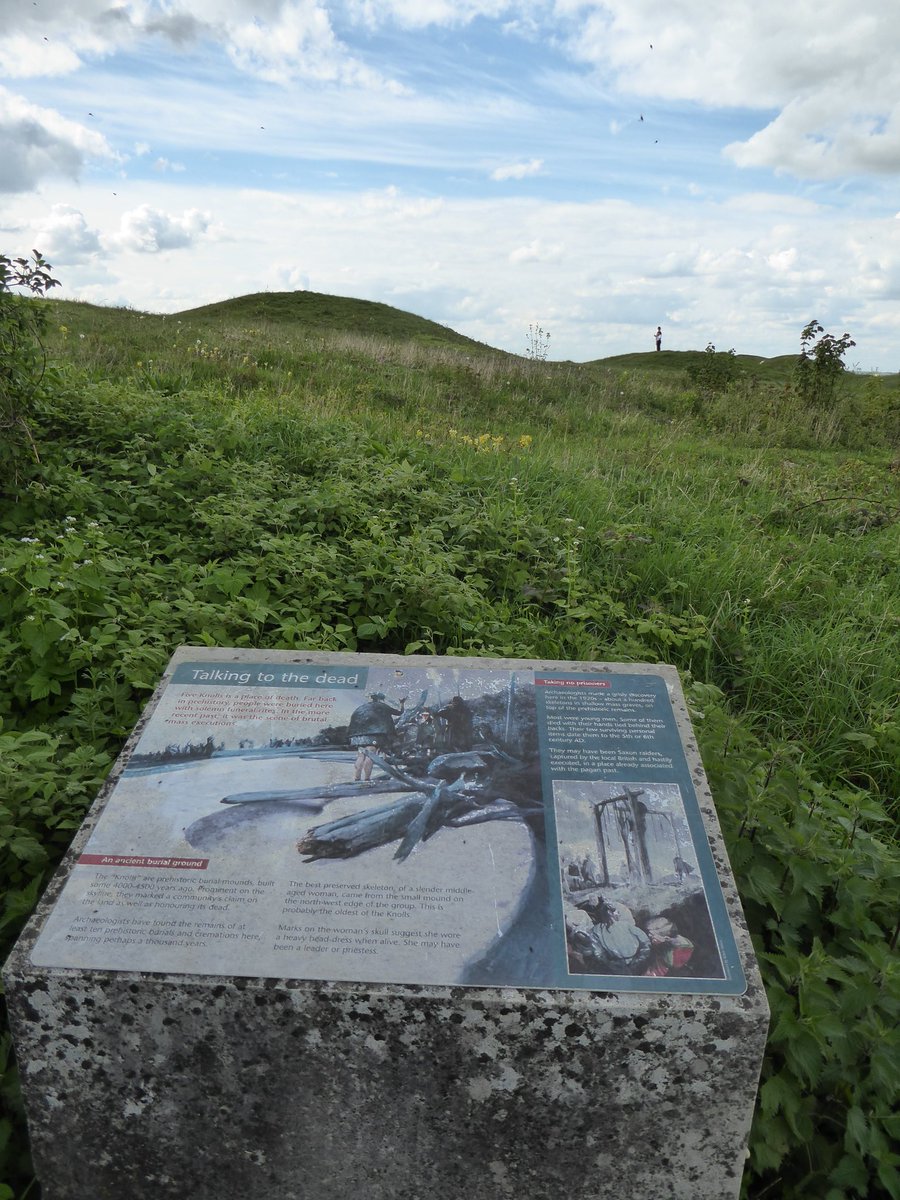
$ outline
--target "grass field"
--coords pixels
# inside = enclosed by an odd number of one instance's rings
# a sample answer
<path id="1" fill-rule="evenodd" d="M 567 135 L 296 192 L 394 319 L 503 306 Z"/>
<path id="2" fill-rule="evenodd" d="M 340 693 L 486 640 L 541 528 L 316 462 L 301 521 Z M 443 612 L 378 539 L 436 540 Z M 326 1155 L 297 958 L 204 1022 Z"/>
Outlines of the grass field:
<path id="1" fill-rule="evenodd" d="M 9 883 L 2 929 L 13 936 L 60 857 L 173 649 L 182 644 L 673 662 L 682 674 L 767 987 L 774 1020 L 745 1184 L 747 1197 L 899 1197 L 893 1093 L 899 1072 L 897 933 L 900 608 L 900 377 L 845 374 L 829 406 L 803 405 L 792 384 L 792 360 L 665 351 L 578 364 L 535 361 L 499 352 L 388 306 L 299 293 L 253 296 L 168 317 L 47 301 L 49 369 L 30 408 L 39 463 L 23 443 L 0 488 L 0 669 L 6 682 L 0 701 L 1 860 Z M 20 1131 L 7 1147 L 8 1197 L 23 1195 L 30 1176 Z"/>

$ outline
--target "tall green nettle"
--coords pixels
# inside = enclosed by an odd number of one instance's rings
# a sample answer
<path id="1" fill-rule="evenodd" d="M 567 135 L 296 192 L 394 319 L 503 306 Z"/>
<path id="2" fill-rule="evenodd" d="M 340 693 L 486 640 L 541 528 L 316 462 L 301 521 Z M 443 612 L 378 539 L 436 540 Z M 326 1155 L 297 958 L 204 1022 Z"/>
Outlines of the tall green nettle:
<path id="1" fill-rule="evenodd" d="M 29 258 L 10 258 L 0 253 L 0 434 L 0 466 L 7 475 L 14 475 L 17 457 L 24 446 L 35 458 L 39 458 L 29 422 L 34 403 L 42 384 L 46 367 L 46 355 L 40 338 L 46 323 L 45 311 L 32 299 L 15 293 L 12 289 L 24 289 L 36 297 L 42 297 L 59 282 L 51 277 L 49 265 L 36 249 Z"/>

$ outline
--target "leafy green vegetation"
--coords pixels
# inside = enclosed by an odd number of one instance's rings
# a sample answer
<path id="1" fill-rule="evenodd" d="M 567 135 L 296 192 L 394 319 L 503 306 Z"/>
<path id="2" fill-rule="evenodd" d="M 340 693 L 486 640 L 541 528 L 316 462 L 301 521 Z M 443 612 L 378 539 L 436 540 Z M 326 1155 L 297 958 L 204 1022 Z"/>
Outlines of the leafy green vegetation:
<path id="1" fill-rule="evenodd" d="M 13 288 L 22 288 L 40 297 L 59 283 L 50 276 L 48 263 L 34 250 L 31 259 L 20 258 L 12 259 L 0 253 L 0 434 L 0 470 L 15 470 L 17 458 L 23 444 L 37 455 L 29 424 L 30 412 L 43 381 L 46 363 L 40 336 L 44 332 L 45 312 L 14 292 Z"/>
<path id="2" fill-rule="evenodd" d="M 177 645 L 190 644 L 674 662 L 681 670 L 774 1014 L 745 1184 L 746 1196 L 807 1200 L 900 1197 L 894 1094 L 900 1067 L 896 833 L 900 734 L 896 673 L 900 640 L 897 441 L 900 425 L 899 380 L 842 374 L 827 405 L 803 402 L 791 380 L 795 358 L 765 362 L 728 354 L 727 378 L 705 352 L 634 355 L 579 366 L 501 354 L 395 309 L 303 294 L 245 298 L 170 318 L 64 302 L 26 301 L 46 318 L 48 347 L 59 365 L 51 386 L 35 392 L 28 417 L 40 458 L 27 454 L 0 481 L 0 867 L 8 886 L 0 919 L 5 938 L 16 936 Z M 22 1125 L 0 1127 L 0 1162 L 10 1197 L 28 1185 Z M 15 1107 L 15 1076 L 9 1065 L 2 1094 Z"/>
<path id="3" fill-rule="evenodd" d="M 825 331 L 823 326 L 816 320 L 811 320 L 801 333 L 801 353 L 795 369 L 795 384 L 799 397 L 804 403 L 820 406 L 832 403 L 845 369 L 844 356 L 856 344 L 846 332 L 839 338 Z"/>

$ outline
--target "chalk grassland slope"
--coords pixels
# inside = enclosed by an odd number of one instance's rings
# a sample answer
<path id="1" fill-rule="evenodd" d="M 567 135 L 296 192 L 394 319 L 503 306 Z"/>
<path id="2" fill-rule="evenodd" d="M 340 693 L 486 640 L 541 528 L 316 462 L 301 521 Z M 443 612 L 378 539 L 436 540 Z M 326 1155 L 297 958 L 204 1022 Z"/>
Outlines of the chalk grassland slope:
<path id="1" fill-rule="evenodd" d="M 752 354 L 717 351 L 713 349 L 715 356 L 713 362 L 709 352 L 697 350 L 668 351 L 614 355 L 585 364 L 607 370 L 638 371 L 648 379 L 703 386 L 705 379 L 713 383 L 718 372 L 722 383 L 731 382 L 734 388 L 748 385 L 760 391 L 773 387 L 791 388 L 799 353 L 768 358 Z M 842 378 L 842 387 L 849 395 L 858 397 L 874 390 L 885 394 L 896 393 L 900 387 L 900 373 L 871 374 L 848 369 Z"/>
<path id="2" fill-rule="evenodd" d="M 387 304 L 305 291 L 281 292 L 266 292 L 239 297 L 175 313 L 175 320 L 206 321 L 219 325 L 228 324 L 254 325 L 259 323 L 290 324 L 309 332 L 348 332 L 397 340 L 449 345 L 484 351 L 492 349 L 449 328 Z"/>
<path id="3" fill-rule="evenodd" d="M 798 402 L 788 360 L 687 351 L 624 355 L 589 363 L 537 362 L 472 342 L 437 324 L 386 306 L 300 292 L 247 297 L 168 317 L 54 301 L 52 351 L 62 352 L 100 386 L 116 379 L 161 395 L 177 395 L 209 386 L 232 396 L 273 395 L 319 413 L 351 411 L 406 425 L 438 423 L 504 427 L 569 439 L 567 454 L 592 437 L 605 438 L 621 425 L 665 425 L 690 437 L 738 440 L 749 446 L 815 451 L 831 447 L 870 452 L 900 443 L 900 377 L 844 374 L 833 402 L 819 407 Z M 338 328 L 329 325 L 326 313 L 338 312 Z"/>
<path id="4" fill-rule="evenodd" d="M 505 353 L 460 334 L 448 327 L 385 304 L 303 291 L 257 293 L 182 311 L 174 315 L 174 320 L 205 321 L 218 325 L 286 324 L 305 332 L 343 332 L 387 338 L 392 340 L 461 347 L 471 351 L 506 357 Z M 660 352 L 623 354 L 592 360 L 583 366 L 620 371 L 638 370 L 652 375 L 683 376 L 702 367 L 705 358 L 702 351 L 667 351 Z M 797 355 L 768 358 L 750 354 L 739 354 L 734 359 L 737 371 L 761 380 L 783 383 L 789 380 Z M 513 360 L 520 356 L 508 355 Z"/>
<path id="5" fill-rule="evenodd" d="M 479 375 L 503 373 L 507 366 L 520 372 L 529 360 L 470 339 L 445 326 L 385 304 L 309 292 L 266 292 L 231 299 L 164 316 L 80 303 L 55 301 L 51 306 L 58 324 L 92 340 L 93 364 L 101 370 L 124 364 L 126 349 L 132 350 L 131 362 L 153 360 L 158 372 L 172 349 L 189 352 L 188 334 L 200 345 L 224 355 L 242 349 L 240 366 L 273 361 L 276 349 L 288 354 L 328 346 L 350 353 L 354 346 L 371 350 L 377 341 L 391 343 L 391 360 L 403 346 L 409 364 L 423 365 L 421 355 L 434 350 L 446 362 L 476 364 Z M 679 415 L 687 409 L 716 427 L 772 434 L 777 441 L 793 422 L 791 382 L 797 355 L 767 358 L 751 354 L 716 354 L 712 362 L 707 351 L 628 353 L 582 363 L 562 362 L 531 363 L 542 368 L 542 391 L 555 380 L 557 397 L 573 402 L 599 399 L 607 407 L 616 407 L 617 398 L 633 395 L 612 384 L 641 381 L 645 395 L 641 407 Z M 889 443 L 900 427 L 896 414 L 900 375 L 869 376 L 847 371 L 842 382 L 844 413 L 815 414 L 793 429 L 798 438 L 809 429 L 812 445 L 839 439 L 864 446 Z M 714 390 L 723 393 L 729 383 L 728 405 L 710 395 Z M 881 413 L 893 404 L 894 413 L 885 425 Z M 260 357 L 258 350 L 263 340 L 272 354 Z M 106 342 L 105 356 L 98 342 Z"/>
<path id="6" fill-rule="evenodd" d="M 596 365 L 624 370 L 637 369 L 656 375 L 671 375 L 677 372 L 688 373 L 699 370 L 703 365 L 706 352 L 698 350 L 673 351 L 664 350 L 659 352 L 621 354 L 595 360 Z M 798 355 L 784 355 L 771 358 L 746 353 L 736 354 L 733 359 L 737 374 L 742 373 L 750 375 L 761 381 L 780 383 L 788 383 Z"/>
<path id="7" fill-rule="evenodd" d="M 161 316 L 50 302 L 49 367 L 34 407 L 39 463 L 24 453 L 0 483 L 0 871 L 7 883 L 2 933 L 13 936 L 71 836 L 172 650 L 180 643 L 674 662 L 681 670 L 774 1013 L 747 1178 L 747 1196 L 803 1200 L 898 1197 L 893 1095 L 900 1072 L 895 836 L 900 734 L 895 670 L 900 647 L 896 380 L 852 378 L 826 410 L 801 406 L 787 379 L 696 380 L 670 351 L 600 364 L 541 363 L 455 341 L 452 332 L 426 324 L 423 338 L 353 325 L 350 301 L 336 329 L 315 305 L 305 322 L 245 312 L 238 300 L 219 314 Z M 23 1142 L 13 1138 L 4 1177 L 26 1187 Z M 405 314 L 378 317 L 407 329 Z"/>

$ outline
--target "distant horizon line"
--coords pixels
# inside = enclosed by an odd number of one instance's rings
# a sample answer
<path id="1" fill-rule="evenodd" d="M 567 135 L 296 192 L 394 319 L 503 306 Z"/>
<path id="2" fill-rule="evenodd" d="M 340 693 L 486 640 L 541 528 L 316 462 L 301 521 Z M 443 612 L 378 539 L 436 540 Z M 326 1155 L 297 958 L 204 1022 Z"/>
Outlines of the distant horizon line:
<path id="1" fill-rule="evenodd" d="M 460 332 L 452 325 L 391 304 L 386 301 L 336 293 L 320 292 L 310 288 L 276 289 L 265 287 L 258 291 L 244 293 L 206 302 L 170 312 L 161 312 L 141 308 L 129 302 L 120 303 L 83 299 L 77 296 L 46 295 L 44 301 L 83 304 L 163 319 L 178 318 L 201 309 L 262 296 L 308 295 L 347 301 L 354 303 L 379 305 L 430 323 L 495 352 L 529 361 L 535 361 L 526 354 L 504 349 Z M 595 358 L 581 360 L 548 358 L 540 360 L 548 363 L 581 365 L 634 355 L 679 354 L 705 353 L 706 347 L 669 348 L 658 350 L 625 350 Z M 730 348 L 723 353 L 733 352 L 737 357 L 757 359 L 760 363 L 799 357 L 799 350 L 767 355 Z M 848 374 L 885 376 L 898 375 L 900 371 L 852 364 L 844 367 Z"/>

